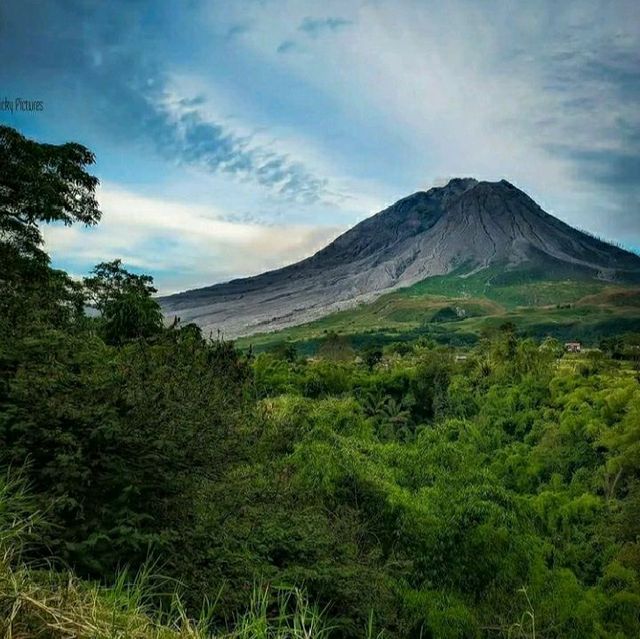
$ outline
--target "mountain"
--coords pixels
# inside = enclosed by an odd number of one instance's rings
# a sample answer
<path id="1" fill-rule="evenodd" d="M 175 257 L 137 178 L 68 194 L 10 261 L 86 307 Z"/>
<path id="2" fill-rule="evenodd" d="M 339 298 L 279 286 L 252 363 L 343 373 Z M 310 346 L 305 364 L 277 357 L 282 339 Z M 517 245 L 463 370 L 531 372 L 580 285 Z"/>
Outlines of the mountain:
<path id="1" fill-rule="evenodd" d="M 640 283 L 640 257 L 575 229 L 542 210 L 529 196 L 505 180 L 497 182 L 478 181 L 472 178 L 454 178 L 446 185 L 410 195 L 353 227 L 314 255 L 295 264 L 259 275 L 165 297 L 159 300 L 166 315 L 197 323 L 207 332 L 220 330 L 227 337 L 235 337 L 293 326 L 363 302 L 369 302 L 386 292 L 411 285 L 431 277 L 445 275 L 465 279 L 487 273 L 487 285 L 500 286 L 500 279 L 516 277 L 525 282 L 546 279 L 592 280 Z"/>

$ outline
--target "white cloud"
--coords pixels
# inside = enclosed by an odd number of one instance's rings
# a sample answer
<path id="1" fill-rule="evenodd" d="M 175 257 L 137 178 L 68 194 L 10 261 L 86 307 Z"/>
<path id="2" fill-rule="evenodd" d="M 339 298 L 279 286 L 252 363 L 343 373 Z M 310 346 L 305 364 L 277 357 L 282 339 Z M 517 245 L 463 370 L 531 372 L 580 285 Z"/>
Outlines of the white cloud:
<path id="1" fill-rule="evenodd" d="M 97 228 L 50 226 L 44 229 L 46 247 L 54 259 L 61 258 L 70 263 L 86 265 L 87 269 L 97 262 L 120 258 L 129 266 L 147 271 L 154 275 L 161 294 L 190 287 L 202 286 L 244 275 L 250 275 L 294 262 L 317 251 L 344 229 L 330 226 L 266 225 L 228 221 L 223 212 L 211 207 L 174 202 L 143 196 L 108 184 L 101 186 L 97 195 L 104 215 Z"/>
<path id="2" fill-rule="evenodd" d="M 350 27 L 327 42 L 321 38 L 305 42 L 305 47 L 283 56 L 277 53 L 277 44 L 290 36 L 303 15 L 315 15 L 313 2 L 281 0 L 277 11 L 268 3 L 253 5 L 252 29 L 242 42 L 256 54 L 330 95 L 346 112 L 367 119 L 375 113 L 391 125 L 405 146 L 407 170 L 422 176 L 426 185 L 441 175 L 475 176 L 481 179 L 508 179 L 527 191 L 546 208 L 569 222 L 612 237 L 622 229 L 616 185 L 597 181 L 580 152 L 637 152 L 630 148 L 640 125 L 636 98 L 630 92 L 637 81 L 640 4 L 622 0 L 613 8 L 597 2 L 579 2 L 519 4 L 516 10 L 506 2 L 477 3 L 464 0 L 444 3 L 413 0 L 353 2 L 326 0 L 322 12 L 350 21 Z"/>
<path id="3" fill-rule="evenodd" d="M 258 160 L 258 164 L 267 164 L 272 155 L 293 160 L 323 182 L 320 206 L 335 213 L 345 213 L 359 220 L 378 211 L 386 204 L 390 204 L 388 190 L 370 181 L 349 177 L 348 167 L 339 167 L 340 162 L 323 148 L 323 140 L 317 136 L 317 131 L 300 129 L 279 124 L 262 123 L 259 105 L 235 99 L 201 74 L 190 69 L 187 73 L 175 71 L 168 76 L 165 99 L 162 106 L 178 122 L 186 113 L 194 113 L 201 122 L 222 124 L 229 135 L 244 142 L 246 151 L 250 153 Z M 188 98 L 198 98 L 190 102 Z"/>

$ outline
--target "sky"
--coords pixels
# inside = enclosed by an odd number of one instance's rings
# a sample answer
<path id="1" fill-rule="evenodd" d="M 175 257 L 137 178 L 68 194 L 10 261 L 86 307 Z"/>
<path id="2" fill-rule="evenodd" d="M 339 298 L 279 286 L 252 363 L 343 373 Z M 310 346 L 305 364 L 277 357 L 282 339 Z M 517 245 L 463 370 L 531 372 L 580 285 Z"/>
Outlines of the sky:
<path id="1" fill-rule="evenodd" d="M 131 270 L 152 274 L 161 293 L 184 290 L 276 268 L 310 255 L 349 227 L 407 195 L 459 177 L 509 181 L 527 192 L 548 212 L 577 227 L 636 250 L 640 247 L 640 3 L 636 0 L 493 1 L 455 0 L 186 0 L 178 2 L 167 0 L 2 0 L 0 10 L 0 101 L 42 100 L 42 111 L 0 110 L 0 121 L 37 140 L 53 143 L 77 141 L 95 152 L 102 220 L 95 228 L 50 226 L 45 229 L 46 246 L 55 265 L 77 276 L 87 274 L 95 263 L 120 257 Z"/>

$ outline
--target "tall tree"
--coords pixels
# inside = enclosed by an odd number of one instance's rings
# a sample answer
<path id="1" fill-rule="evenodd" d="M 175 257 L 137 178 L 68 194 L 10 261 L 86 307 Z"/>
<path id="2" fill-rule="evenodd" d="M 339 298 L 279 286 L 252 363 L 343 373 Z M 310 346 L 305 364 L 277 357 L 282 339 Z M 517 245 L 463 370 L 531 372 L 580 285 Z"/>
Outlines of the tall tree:
<path id="1" fill-rule="evenodd" d="M 44 144 L 27 139 L 17 131 L 7 126 L 0 126 L 0 292 L 0 319 L 4 325 L 13 326 L 30 311 L 61 313 L 69 304 L 78 305 L 78 289 L 65 274 L 54 272 L 49 268 L 49 258 L 42 249 L 43 238 L 38 225 L 44 223 L 61 223 L 67 225 L 78 222 L 92 226 L 99 221 L 101 214 L 95 195 L 98 179 L 87 172 L 87 167 L 94 163 L 94 155 L 82 145 L 71 143 L 59 145 Z"/>
<path id="2" fill-rule="evenodd" d="M 84 279 L 85 290 L 89 300 L 101 314 L 105 340 L 110 344 L 117 345 L 131 339 L 150 337 L 159 333 L 163 326 L 163 318 L 159 304 L 151 297 L 156 291 L 151 276 L 131 273 L 122 266 L 121 260 L 117 260 L 98 264 L 93 271 L 93 276 Z"/>
<path id="3" fill-rule="evenodd" d="M 44 222 L 61 222 L 67 225 L 77 222 L 92 225 L 99 221 L 101 213 L 94 194 L 99 180 L 87 172 L 86 167 L 93 164 L 95 160 L 93 153 L 80 144 L 70 143 L 55 145 L 41 143 L 27 139 L 17 131 L 7 126 L 0 126 L 0 238 L 4 250 L 10 247 L 20 255 L 43 258 L 39 248 L 43 240 L 37 224 Z"/>

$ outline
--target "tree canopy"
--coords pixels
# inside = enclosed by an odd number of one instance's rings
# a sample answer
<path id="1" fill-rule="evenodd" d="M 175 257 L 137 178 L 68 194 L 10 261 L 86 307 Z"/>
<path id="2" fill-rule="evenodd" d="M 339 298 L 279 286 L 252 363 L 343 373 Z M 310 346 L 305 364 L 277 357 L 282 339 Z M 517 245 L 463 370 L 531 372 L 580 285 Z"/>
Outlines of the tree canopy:
<path id="1" fill-rule="evenodd" d="M 76 583 L 59 566 L 94 584 L 116 579 L 116 587 L 106 593 L 114 621 L 131 612 L 121 598 L 127 587 L 118 575 L 123 566 L 144 573 L 150 563 L 180 587 L 180 623 L 198 615 L 203 601 L 215 602 L 201 619 L 203 632 L 226 636 L 229 620 L 259 620 L 243 629 L 250 636 L 344 637 L 620 639 L 640 636 L 640 377 L 637 371 L 637 335 L 613 336 L 593 351 L 566 355 L 558 341 L 527 339 L 508 323 L 463 350 L 429 340 L 402 340 L 388 348 L 357 348 L 347 337 L 328 332 L 315 358 L 303 358 L 295 342 L 284 342 L 267 353 L 242 352 L 229 342 L 204 339 L 197 326 L 164 325 L 151 276 L 132 272 L 119 260 L 101 263 L 80 283 L 49 267 L 38 226 L 43 223 L 96 223 L 100 215 L 94 196 L 97 180 L 86 172 L 94 157 L 80 145 L 42 146 L 5 127 L 2 136 L 0 253 L 12 266 L 2 271 L 0 325 L 0 477 L 20 469 L 31 496 L 17 500 L 0 478 L 0 615 L 17 637 L 16 618 L 32 609 L 46 582 L 49 600 L 75 608 L 57 616 L 41 606 L 19 636 L 66 637 L 90 583 L 71 592 L 63 584 Z M 307 596 L 326 614 L 329 629 L 308 631 L 300 617 L 278 635 L 269 623 L 289 618 Z M 7 545 L 15 535 L 15 521 L 28 521 L 29 542 L 18 567 Z M 153 593 L 145 610 L 163 614 L 174 605 L 161 593 Z M 95 637 L 104 615 L 84 634 L 73 624 L 77 637 Z M 34 512 L 42 513 L 45 524 L 33 526 Z M 28 565 L 47 567 L 31 573 Z"/>

